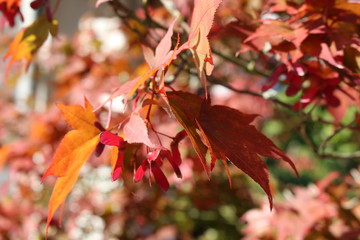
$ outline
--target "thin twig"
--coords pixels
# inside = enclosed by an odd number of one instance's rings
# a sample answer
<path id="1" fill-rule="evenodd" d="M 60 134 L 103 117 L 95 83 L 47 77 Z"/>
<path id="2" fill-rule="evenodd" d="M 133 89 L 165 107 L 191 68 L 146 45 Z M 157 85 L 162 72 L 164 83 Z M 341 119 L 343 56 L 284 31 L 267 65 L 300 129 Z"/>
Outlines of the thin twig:
<path id="1" fill-rule="evenodd" d="M 249 90 L 240 90 L 233 87 L 227 83 L 220 81 L 219 81 L 212 77 L 208 77 L 207 79 L 209 82 L 223 86 L 237 93 L 243 94 L 247 94 L 252 96 L 259 97 L 265 99 L 266 99 L 282 106 L 285 107 L 290 110 L 294 111 L 292 107 L 292 105 L 288 104 L 277 99 L 271 98 L 264 98 L 264 96 L 260 93 L 253 92 Z"/>
<path id="2" fill-rule="evenodd" d="M 301 111 L 302 117 L 302 121 L 300 121 L 299 126 L 296 128 L 308 146 L 312 148 L 313 152 L 320 158 L 332 158 L 347 159 L 360 158 L 360 151 L 346 154 L 344 153 L 324 153 L 326 146 L 331 139 L 340 132 L 345 129 L 350 129 L 359 131 L 359 129 L 349 124 L 345 125 L 339 124 L 339 127 L 318 146 L 310 139 L 306 132 L 305 125 L 306 121 L 317 122 L 324 124 L 334 125 L 334 121 L 330 121 L 320 118 L 314 119 L 312 112 L 313 108 L 310 112 Z M 108 1 L 117 16 L 122 19 L 125 26 L 135 33 L 146 43 L 145 36 L 135 28 L 130 26 L 127 19 L 132 19 L 143 26 L 148 27 L 161 28 L 159 29 L 167 30 L 168 28 L 157 22 L 147 15 L 145 20 L 140 19 L 129 9 L 118 1 Z M 292 105 L 275 98 L 265 98 L 263 94 L 243 89 L 236 89 L 226 82 L 218 80 L 213 77 L 208 77 L 207 80 L 211 83 L 220 85 L 240 94 L 245 94 L 266 99 L 287 109 L 294 113 L 299 113 L 299 111 L 294 110 Z M 234 64 L 249 73 L 268 78 L 270 73 L 254 68 L 255 69 L 249 69 L 245 61 L 234 56 L 228 56 L 219 51 L 212 49 L 213 54 L 221 58 L 225 61 Z M 188 58 L 183 58 L 180 53 L 181 62 L 179 64 L 173 63 L 178 68 L 174 75 L 175 80 L 179 76 L 182 71 L 187 71 L 191 74 L 197 75 L 198 74 L 185 67 L 189 64 Z M 151 129 L 156 132 L 153 127 L 149 120 Z M 165 85 L 171 88 L 169 84 Z M 173 40 L 176 41 L 175 37 Z"/>
<path id="3" fill-rule="evenodd" d="M 319 145 L 319 152 L 320 150 L 323 154 L 325 151 L 325 149 L 330 140 L 332 139 L 339 133 L 345 129 L 347 129 L 349 125 L 351 124 L 339 127 L 329 136 Z"/>
<path id="4" fill-rule="evenodd" d="M 227 61 L 232 63 L 240 67 L 244 70 L 249 73 L 254 73 L 260 75 L 260 76 L 268 78 L 270 75 L 269 73 L 265 73 L 264 71 L 259 70 L 255 68 L 253 69 L 249 69 L 246 63 L 241 62 L 240 59 L 235 57 L 226 55 L 221 53 L 221 52 L 214 49 L 212 49 L 212 53 L 222 58 Z"/>

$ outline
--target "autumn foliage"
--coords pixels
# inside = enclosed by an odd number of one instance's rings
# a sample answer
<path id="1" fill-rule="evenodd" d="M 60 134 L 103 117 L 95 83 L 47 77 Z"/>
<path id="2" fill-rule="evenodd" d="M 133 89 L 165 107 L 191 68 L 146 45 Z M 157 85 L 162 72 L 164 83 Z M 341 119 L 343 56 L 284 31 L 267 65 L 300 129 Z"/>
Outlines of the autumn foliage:
<path id="1" fill-rule="evenodd" d="M 109 165 L 108 181 L 121 182 L 122 189 L 115 198 L 124 205 L 124 216 L 116 219 L 113 208 L 102 216 L 109 224 L 114 221 L 130 231 L 116 235 L 125 239 L 141 238 L 146 234 L 131 227 L 131 223 L 150 227 L 151 211 L 146 208 L 153 205 L 165 212 L 169 211 L 170 199 L 185 195 L 190 196 L 194 211 L 209 211 L 225 202 L 236 208 L 235 212 L 224 206 L 215 211 L 218 219 L 239 219 L 247 224 L 231 236 L 238 239 L 241 233 L 244 239 L 278 239 L 315 237 L 355 239 L 360 225 L 359 203 L 347 208 L 346 202 L 352 199 L 349 195 L 358 193 L 359 177 L 359 161 L 360 51 L 360 3 L 351 0 L 302 1 L 270 0 L 266 1 L 208 0 L 173 1 L 170 7 L 160 1 L 148 1 L 132 5 L 120 0 L 97 0 L 94 8 L 108 8 L 117 19 L 121 19 L 115 30 L 126 35 L 127 46 L 115 51 L 104 51 L 105 39 L 100 39 L 95 30 L 85 28 L 96 24 L 84 24 L 72 41 L 59 36 L 57 14 L 60 1 L 34 0 L 29 7 L 43 13 L 30 25 L 18 31 L 4 54 L 4 60 L 8 60 L 3 76 L 3 84 L 16 84 L 16 75 L 11 70 L 23 64 L 23 71 L 27 71 L 30 64 L 36 64 L 44 75 L 51 74 L 53 91 L 49 97 L 51 104 L 43 114 L 34 113 L 29 117 L 7 106 L 8 100 L 2 101 L 0 105 L 8 114 L 29 126 L 26 130 L 2 130 L 4 136 L 17 135 L 18 141 L 1 141 L 0 166 L 8 166 L 16 172 L 38 168 L 36 175 L 43 184 L 52 184 L 53 190 L 48 202 L 47 214 L 40 210 L 47 238 L 55 222 L 60 222 L 66 200 L 82 178 L 82 171 L 89 164 L 93 170 Z M 21 21 L 24 17 L 20 10 L 21 1 L 0 0 L 0 28 L 14 27 L 17 18 Z M 315 188 L 295 186 L 291 196 L 273 201 L 274 196 L 290 186 L 279 186 L 281 181 L 295 183 L 312 182 L 306 178 L 311 164 L 318 165 L 328 161 L 334 161 L 333 166 L 322 170 L 315 170 L 311 180 L 316 183 Z M 261 188 L 269 203 L 253 200 L 250 188 L 254 182 Z M 50 35 L 54 38 L 48 54 L 41 55 L 41 48 Z M 176 228 L 177 235 L 185 239 L 193 239 L 182 232 L 190 226 Z M 40 154 L 43 163 L 40 168 L 32 159 Z M 145 204 L 140 207 L 134 204 L 140 195 Z M 227 231 L 225 226 L 217 239 L 226 236 Z M 341 165 L 344 176 L 337 172 L 337 164 Z M 17 163 L 18 159 L 27 159 L 24 165 Z M 343 177 L 345 183 L 333 184 Z M 237 197 L 246 205 L 239 207 Z M 0 119 L 4 123 L 9 120 L 5 117 Z M 291 220 L 299 227 L 294 229 Z M 65 209 L 64 222 L 68 219 Z M 185 187 L 190 181 L 193 187 Z M 148 187 L 139 182 L 148 182 Z"/>

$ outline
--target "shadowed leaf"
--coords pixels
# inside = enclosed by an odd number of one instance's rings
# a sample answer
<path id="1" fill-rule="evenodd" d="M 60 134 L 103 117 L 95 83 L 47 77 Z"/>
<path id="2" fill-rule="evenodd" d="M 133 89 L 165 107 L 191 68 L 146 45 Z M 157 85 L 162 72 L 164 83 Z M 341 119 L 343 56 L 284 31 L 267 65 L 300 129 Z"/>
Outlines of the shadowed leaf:
<path id="1" fill-rule="evenodd" d="M 201 140 L 200 136 L 197 132 L 198 127 L 196 123 L 196 119 L 200 116 L 201 105 L 204 100 L 199 97 L 190 93 L 180 92 L 168 92 L 167 95 L 170 106 L 172 111 L 179 122 L 185 129 L 195 149 L 208 176 L 209 176 L 209 171 L 206 162 L 205 155 L 206 157 L 207 148 Z"/>

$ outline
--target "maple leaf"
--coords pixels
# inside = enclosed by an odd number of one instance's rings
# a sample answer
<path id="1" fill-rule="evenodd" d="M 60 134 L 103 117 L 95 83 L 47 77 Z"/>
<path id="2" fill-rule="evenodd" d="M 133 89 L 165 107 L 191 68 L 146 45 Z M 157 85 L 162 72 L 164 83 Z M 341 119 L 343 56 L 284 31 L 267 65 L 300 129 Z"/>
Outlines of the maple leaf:
<path id="1" fill-rule="evenodd" d="M 138 114 L 134 113 L 133 113 L 130 118 L 130 119 L 126 124 L 124 127 L 123 132 L 125 136 L 125 140 L 129 143 L 142 143 L 152 148 L 158 148 L 159 146 L 151 141 L 148 134 L 148 130 L 146 125 L 144 121 Z"/>
<path id="2" fill-rule="evenodd" d="M 272 47 L 276 47 L 285 42 L 291 43 L 295 46 L 299 48 L 301 43 L 307 36 L 307 30 L 300 24 L 294 24 L 292 25 L 286 22 L 275 20 L 267 19 L 262 21 L 263 24 L 258 28 L 257 28 L 255 32 L 243 41 L 246 43 L 252 41 L 255 46 L 261 51 L 264 47 L 265 43 L 270 43 Z"/>
<path id="3" fill-rule="evenodd" d="M 271 209 L 272 207 L 272 198 L 269 185 L 268 171 L 263 161 L 259 156 L 269 157 L 275 159 L 282 159 L 290 164 L 298 176 L 298 174 L 294 164 L 281 150 L 274 145 L 274 143 L 260 132 L 254 126 L 249 125 L 254 119 L 258 115 L 242 113 L 235 109 L 224 106 L 211 106 L 203 104 L 200 116 L 197 120 L 200 128 L 208 140 L 208 146 L 211 150 L 210 153 L 212 156 L 213 161 L 217 159 L 224 159 L 228 160 L 243 171 L 262 187 L 268 196 Z"/>
<path id="4" fill-rule="evenodd" d="M 153 51 L 149 47 L 142 45 L 144 56 L 149 66 L 149 68 L 143 75 L 139 76 L 132 80 L 125 83 L 115 90 L 109 98 L 103 103 L 94 110 L 98 110 L 108 102 L 115 98 L 120 96 L 126 94 L 125 103 L 127 102 L 127 99 L 132 97 L 135 93 L 138 88 L 147 80 L 152 77 L 156 75 L 158 71 L 166 71 L 166 69 L 181 51 L 177 49 L 179 44 L 179 38 L 174 50 L 171 50 L 171 38 L 173 34 L 173 28 L 176 22 L 176 17 L 170 25 L 167 32 L 161 40 L 155 51 L 155 56 Z M 164 85 L 164 80 L 162 77 L 159 85 L 161 89 Z"/>
<path id="5" fill-rule="evenodd" d="M 18 13 L 23 21 L 23 17 L 20 11 L 21 0 L 0 0 L 0 11 L 2 12 L 3 16 L 12 28 L 15 24 L 15 18 Z"/>
<path id="6" fill-rule="evenodd" d="M 169 51 L 171 50 L 172 41 L 171 38 L 173 34 L 173 29 L 176 22 L 177 18 L 175 18 L 170 25 L 167 32 L 166 33 L 159 43 L 155 50 L 155 55 L 152 49 L 144 45 L 142 45 L 145 60 L 152 69 L 158 68 L 160 67 L 168 61 L 168 59 L 171 59 L 173 51 Z"/>
<path id="7" fill-rule="evenodd" d="M 195 150 L 198 155 L 207 175 L 209 176 L 209 171 L 207 166 L 205 157 L 207 152 L 207 148 L 205 144 L 201 140 L 201 138 L 197 131 L 198 127 L 196 120 L 200 115 L 201 106 L 203 99 L 192 94 L 184 92 L 179 91 L 177 92 L 167 92 L 167 97 L 172 111 L 179 122 L 185 129 L 193 145 Z"/>
<path id="8" fill-rule="evenodd" d="M 14 62 L 24 60 L 26 68 L 27 69 L 34 55 L 42 45 L 48 37 L 49 33 L 54 37 L 57 33 L 58 24 L 56 20 L 48 21 L 46 16 L 42 16 L 36 20 L 29 26 L 21 30 L 16 36 L 10 45 L 9 49 L 4 58 L 5 59 L 10 57 L 10 59 L 6 70 L 5 77 L 5 81 L 7 78 L 11 67 Z"/>
<path id="9" fill-rule="evenodd" d="M 269 139 L 257 130 L 254 126 L 250 125 L 257 115 L 242 113 L 235 109 L 224 106 L 210 106 L 209 102 L 193 94 L 182 92 L 168 92 L 167 94 L 170 106 L 176 118 L 184 127 L 206 171 L 207 169 L 205 156 L 208 148 L 211 155 L 211 171 L 215 164 L 216 160 L 227 160 L 243 171 L 262 187 L 267 195 L 272 209 L 272 196 L 270 191 L 269 182 L 268 171 L 264 162 L 260 157 L 261 156 L 277 159 L 282 159 L 289 163 L 298 176 L 297 171 L 292 161 Z M 205 144 L 201 141 L 205 140 Z"/>
<path id="10" fill-rule="evenodd" d="M 194 4 L 194 8 L 193 12 L 190 26 L 190 30 L 187 45 L 188 43 L 193 55 L 193 56 L 198 72 L 199 77 L 205 89 L 207 97 L 206 75 L 211 75 L 214 67 L 209 41 L 207 37 L 211 29 L 213 23 L 216 10 L 222 1 L 223 0 L 195 0 Z"/>
<path id="11" fill-rule="evenodd" d="M 74 129 L 69 132 L 65 135 L 57 149 L 53 158 L 51 164 L 43 176 L 42 181 L 49 175 L 53 175 L 59 177 L 57 180 L 49 202 L 48 219 L 46 228 L 48 228 L 55 212 L 64 201 L 76 182 L 81 168 L 94 150 L 99 142 L 99 135 L 101 131 L 97 126 L 96 128 L 97 119 L 89 102 L 85 99 L 85 108 L 78 105 L 73 105 L 67 106 L 60 104 L 57 105 L 62 112 L 64 118 L 68 125 Z"/>
<path id="12" fill-rule="evenodd" d="M 128 92 L 127 97 L 131 97 L 140 86 L 148 79 L 156 74 L 160 70 L 164 71 L 171 63 L 176 57 L 179 52 L 177 50 L 179 43 L 179 37 L 177 43 L 173 51 L 170 51 L 171 47 L 171 38 L 173 34 L 173 28 L 175 24 L 177 19 L 175 18 L 170 25 L 166 33 L 156 48 L 154 56 L 152 50 L 145 46 L 143 46 L 144 54 L 145 58 L 151 68 L 147 72 L 139 77 L 132 89 Z M 159 83 L 161 89 L 164 85 L 162 77 L 160 84 Z"/>

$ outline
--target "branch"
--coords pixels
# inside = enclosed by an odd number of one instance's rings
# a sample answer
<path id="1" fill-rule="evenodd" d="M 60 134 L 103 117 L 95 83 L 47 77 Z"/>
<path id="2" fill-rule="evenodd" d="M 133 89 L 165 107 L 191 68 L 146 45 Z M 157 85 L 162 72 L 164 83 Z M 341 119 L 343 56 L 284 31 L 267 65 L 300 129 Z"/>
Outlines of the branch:
<path id="1" fill-rule="evenodd" d="M 334 158 L 346 160 L 349 159 L 360 159 L 360 151 L 356 151 L 358 152 L 348 153 L 339 153 L 323 154 L 319 154 L 318 156 L 322 158 Z"/>
<path id="2" fill-rule="evenodd" d="M 327 142 L 334 136 L 342 130 L 345 128 L 341 128 L 341 130 L 337 131 L 335 131 L 335 133 L 326 139 L 324 141 L 319 147 L 314 144 L 308 136 L 303 125 L 301 125 L 300 128 L 300 134 L 303 138 L 306 144 L 311 147 L 316 156 L 322 159 L 324 158 L 339 159 L 347 160 L 350 159 L 355 159 L 360 158 L 360 151 L 355 152 L 351 153 L 330 153 L 324 154 L 326 153 L 320 153 L 321 148 L 324 142 Z"/>
<path id="3" fill-rule="evenodd" d="M 159 28 L 165 30 L 169 29 L 168 28 L 159 23 L 150 17 L 147 11 L 145 11 L 146 15 L 146 19 L 145 21 L 140 19 L 129 9 L 119 2 L 115 1 L 112 1 L 108 2 L 113 8 L 117 16 L 124 20 L 124 24 L 132 31 L 133 31 L 137 34 L 143 39 L 144 38 L 138 30 L 129 26 L 127 22 L 126 23 L 125 18 L 130 18 L 134 20 L 140 24 L 146 27 L 152 27 Z M 232 63 L 249 73 L 254 74 L 254 73 L 266 78 L 270 76 L 270 74 L 255 68 L 253 69 L 249 69 L 245 61 L 240 61 L 240 59 L 233 56 L 226 55 L 212 48 L 211 50 L 213 54 L 214 54 L 222 58 L 227 61 Z M 117 11 L 121 11 L 125 13 L 126 13 L 126 15 L 122 15 Z M 175 38 L 172 39 L 175 43 L 178 40 Z"/>
<path id="4" fill-rule="evenodd" d="M 327 137 L 319 146 L 313 143 L 307 135 L 303 124 L 308 121 L 315 122 L 319 122 L 325 124 L 334 125 L 334 122 L 319 118 L 315 119 L 311 111 L 307 112 L 302 111 L 300 112 L 294 110 L 292 105 L 275 98 L 265 98 L 263 94 L 243 89 L 237 89 L 233 87 L 225 81 L 218 80 L 213 77 L 207 77 L 208 82 L 220 85 L 240 94 L 245 94 L 261 98 L 268 100 L 289 110 L 294 113 L 301 114 L 302 121 L 299 124 L 300 130 L 299 132 L 308 146 L 312 148 L 313 152 L 320 158 L 334 158 L 345 159 L 360 158 L 360 152 L 351 153 L 347 154 L 343 153 L 324 153 L 325 148 L 328 143 L 333 137 L 344 129 L 349 128 L 347 129 L 360 130 L 351 126 L 353 124 L 343 125 L 339 125 L 332 135 Z M 145 43 L 146 41 L 145 36 L 135 28 L 129 25 L 128 20 L 131 19 L 135 21 L 139 24 L 145 27 L 152 27 L 167 30 L 167 28 L 150 17 L 145 8 L 146 19 L 144 20 L 138 18 L 131 9 L 129 9 L 117 0 L 108 2 L 113 8 L 115 13 L 132 32 L 136 33 Z M 270 76 L 270 73 L 255 68 L 253 69 L 249 69 L 247 63 L 242 59 L 224 54 L 218 50 L 212 49 L 213 54 L 221 58 L 226 62 L 234 64 L 242 69 L 247 73 L 254 74 L 267 78 Z M 172 83 L 180 74 L 183 71 L 188 70 L 187 66 L 189 65 L 189 57 L 184 58 L 180 55 L 181 61 L 179 64 L 175 63 L 172 64 L 178 67 L 171 82 L 166 84 L 168 85 Z M 189 70 L 189 74 L 198 75 L 194 72 Z M 177 39 L 173 37 L 173 41 L 177 41 Z"/>
<path id="5" fill-rule="evenodd" d="M 207 78 L 208 82 L 209 82 L 223 86 L 237 93 L 242 94 L 247 94 L 252 96 L 259 97 L 264 99 L 269 100 L 286 108 L 295 112 L 295 110 L 293 110 L 292 105 L 288 104 L 277 99 L 271 98 L 266 98 L 260 93 L 253 92 L 249 90 L 240 90 L 233 87 L 227 83 L 217 80 L 211 76 Z"/>
<path id="6" fill-rule="evenodd" d="M 263 71 L 259 70 L 255 68 L 251 69 L 250 70 L 245 62 L 241 62 L 240 59 L 233 56 L 230 56 L 223 54 L 220 52 L 212 48 L 211 50 L 213 54 L 214 54 L 240 67 L 247 72 L 250 73 L 254 74 L 254 73 L 267 78 L 271 75 L 270 74 Z"/>
<path id="7" fill-rule="evenodd" d="M 324 154 L 325 150 L 325 149 L 330 140 L 332 139 L 339 133 L 343 130 L 349 128 L 347 127 L 351 125 L 352 124 L 348 124 L 348 125 L 338 127 L 333 133 L 334 134 L 332 134 L 325 139 L 319 146 L 319 151 L 323 152 Z"/>

